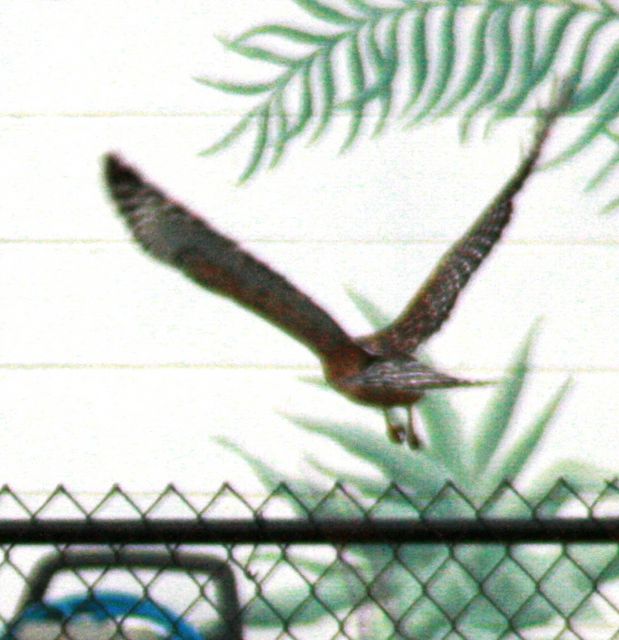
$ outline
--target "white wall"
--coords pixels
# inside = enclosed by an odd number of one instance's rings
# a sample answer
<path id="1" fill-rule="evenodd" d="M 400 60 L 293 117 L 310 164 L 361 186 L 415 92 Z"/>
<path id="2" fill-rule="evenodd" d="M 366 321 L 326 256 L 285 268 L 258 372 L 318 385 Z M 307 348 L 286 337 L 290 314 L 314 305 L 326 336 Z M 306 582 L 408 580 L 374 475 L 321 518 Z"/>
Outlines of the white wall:
<path id="1" fill-rule="evenodd" d="M 249 140 L 214 158 L 200 158 L 197 153 L 224 133 L 246 110 L 245 104 L 195 83 L 191 78 L 208 74 L 247 80 L 243 67 L 213 36 L 230 36 L 268 20 L 283 22 L 299 15 L 292 2 L 232 0 L 145 1 L 5 0 L 0 5 L 0 133 L 3 197 L 0 207 L 0 466 L 3 480 L 20 489 L 47 490 L 60 481 L 80 490 L 102 490 L 117 481 L 132 489 L 156 490 L 169 481 L 191 490 L 212 489 L 226 479 L 246 488 L 258 486 L 241 461 L 209 442 L 212 436 L 226 434 L 290 473 L 297 473 L 304 452 L 333 458 L 336 450 L 290 426 L 280 413 L 304 414 L 384 428 L 379 415 L 299 381 L 299 375 L 319 374 L 316 360 L 298 344 L 233 304 L 202 291 L 142 255 L 131 242 L 101 188 L 99 160 L 108 149 L 119 150 L 168 189 L 274 265 L 318 299 L 352 332 L 365 332 L 369 328 L 348 299 L 344 287 L 356 288 L 394 315 L 400 310 L 447 246 L 463 231 L 514 167 L 530 136 L 532 121 L 520 117 L 503 124 L 486 140 L 477 129 L 469 145 L 457 143 L 457 121 L 445 119 L 405 132 L 398 121 L 379 139 L 364 135 L 350 154 L 336 154 L 347 127 L 343 116 L 320 145 L 296 144 L 280 167 L 239 188 L 234 184 L 248 156 Z M 519 419 L 526 425 L 565 377 L 573 376 L 576 385 L 535 462 L 539 466 L 568 455 L 615 469 L 619 383 L 619 343 L 616 332 L 619 285 L 619 223 L 596 213 L 615 194 L 612 189 L 584 195 L 581 187 L 602 161 L 598 144 L 566 166 L 536 176 L 521 197 L 509 236 L 468 289 L 450 323 L 431 345 L 432 356 L 446 370 L 478 377 L 497 377 L 535 318 L 545 318 L 535 357 L 535 370 Z M 468 389 L 451 393 L 472 423 L 490 392 Z M 552 146 L 568 138 L 577 118 L 558 129 Z"/>

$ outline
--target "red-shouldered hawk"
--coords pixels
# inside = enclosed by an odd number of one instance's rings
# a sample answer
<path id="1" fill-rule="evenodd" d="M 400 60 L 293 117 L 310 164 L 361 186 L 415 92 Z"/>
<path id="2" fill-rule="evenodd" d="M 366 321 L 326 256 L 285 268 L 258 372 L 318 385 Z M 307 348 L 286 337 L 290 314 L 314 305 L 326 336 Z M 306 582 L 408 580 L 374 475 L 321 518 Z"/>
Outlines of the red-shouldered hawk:
<path id="1" fill-rule="evenodd" d="M 354 401 L 383 408 L 387 417 L 388 434 L 397 443 L 406 439 L 412 448 L 420 444 L 413 428 L 411 407 L 427 390 L 481 384 L 439 372 L 418 361 L 414 354 L 417 347 L 439 329 L 449 316 L 460 292 L 499 239 L 512 214 L 513 200 L 533 171 L 550 128 L 561 109 L 558 105 L 545 114 L 538 129 L 531 149 L 508 182 L 465 234 L 447 252 L 412 301 L 392 324 L 374 334 L 355 339 L 343 330 L 330 315 L 283 277 L 239 247 L 237 243 L 221 234 L 201 218 L 189 211 L 147 180 L 117 155 L 108 155 L 105 160 L 105 179 L 114 202 L 135 237 L 148 253 L 182 271 L 196 283 L 236 301 L 299 340 L 317 355 L 322 364 L 326 379 L 333 387 Z M 388 407 L 406 406 L 409 418 L 407 425 L 391 424 Z"/>

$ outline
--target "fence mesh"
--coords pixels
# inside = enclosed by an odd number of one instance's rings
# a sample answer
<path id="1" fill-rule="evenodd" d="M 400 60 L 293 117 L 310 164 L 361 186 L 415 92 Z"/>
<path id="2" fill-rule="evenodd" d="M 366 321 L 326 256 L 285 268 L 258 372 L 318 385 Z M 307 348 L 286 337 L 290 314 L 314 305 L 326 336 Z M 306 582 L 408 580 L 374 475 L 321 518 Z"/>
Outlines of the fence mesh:
<path id="1" fill-rule="evenodd" d="M 74 495 L 61 487 L 48 496 L 20 494 L 5 486 L 0 492 L 0 612 L 3 638 L 35 639 L 72 638 L 173 638 L 177 640 L 260 638 L 414 639 L 577 638 L 585 640 L 619 638 L 619 484 L 611 482 L 593 492 L 559 481 L 547 494 L 525 497 L 507 483 L 482 502 L 470 499 L 465 492 L 448 483 L 437 495 L 421 495 L 392 486 L 362 495 L 338 484 L 320 493 L 308 492 L 304 486 L 279 485 L 266 497 L 246 496 L 225 485 L 214 495 L 184 494 L 171 486 L 159 495 L 129 494 L 117 486 L 105 495 Z"/>

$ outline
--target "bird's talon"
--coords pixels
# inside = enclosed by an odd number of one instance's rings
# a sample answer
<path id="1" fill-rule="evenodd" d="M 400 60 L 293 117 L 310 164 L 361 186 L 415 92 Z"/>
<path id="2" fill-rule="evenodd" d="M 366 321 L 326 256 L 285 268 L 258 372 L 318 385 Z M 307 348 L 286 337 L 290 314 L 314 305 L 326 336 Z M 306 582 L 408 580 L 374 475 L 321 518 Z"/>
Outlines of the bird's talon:
<path id="1" fill-rule="evenodd" d="M 406 435 L 406 440 L 408 445 L 410 449 L 414 450 L 418 450 L 421 446 L 421 441 L 414 430 L 410 430 Z"/>
<path id="2" fill-rule="evenodd" d="M 410 449 L 415 450 L 419 449 L 421 445 L 421 441 L 416 432 L 415 427 L 412 407 L 410 404 L 407 408 L 407 416 L 408 418 L 406 426 L 406 441 Z"/>
<path id="3" fill-rule="evenodd" d="M 389 440 L 397 444 L 402 444 L 406 438 L 405 428 L 402 425 L 387 423 L 387 435 Z"/>

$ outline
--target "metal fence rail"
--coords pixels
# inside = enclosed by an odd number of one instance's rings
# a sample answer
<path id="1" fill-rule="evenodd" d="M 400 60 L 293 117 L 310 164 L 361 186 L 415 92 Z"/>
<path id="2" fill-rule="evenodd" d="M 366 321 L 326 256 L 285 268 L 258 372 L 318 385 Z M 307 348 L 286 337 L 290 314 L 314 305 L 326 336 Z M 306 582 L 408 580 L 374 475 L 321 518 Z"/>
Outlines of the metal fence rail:
<path id="1" fill-rule="evenodd" d="M 486 518 L 482 520 L 442 519 L 420 522 L 402 518 L 351 519 L 343 520 L 327 518 L 312 522 L 299 518 L 265 520 L 260 518 L 253 520 L 224 519 L 187 521 L 178 518 L 160 521 L 139 519 L 131 520 L 99 519 L 92 521 L 69 520 L 0 522 L 0 544 L 71 544 L 75 545 L 94 544 L 128 545 L 161 544 L 327 544 L 331 545 L 354 544 L 461 544 L 588 543 L 619 542 L 619 518 L 551 518 L 540 520 L 527 520 L 515 518 Z"/>
<path id="2" fill-rule="evenodd" d="M 339 484 L 319 495 L 281 484 L 265 497 L 243 496 L 227 485 L 212 495 L 185 495 L 171 486 L 159 495 L 132 495 L 115 486 L 106 496 L 73 495 L 62 486 L 48 496 L 21 495 L 4 486 L 0 491 L 0 610 L 5 638 L 48 640 L 55 638 L 172 638 L 176 640 L 263 638 L 448 639 L 545 638 L 596 640 L 619 638 L 619 487 L 613 481 L 588 492 L 560 481 L 545 496 L 525 497 L 507 483 L 480 502 L 449 483 L 433 497 L 406 493 L 393 485 L 378 493 L 360 496 Z"/>

